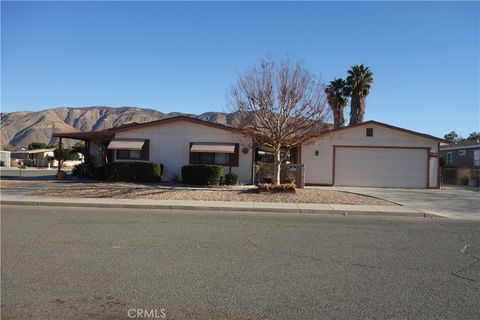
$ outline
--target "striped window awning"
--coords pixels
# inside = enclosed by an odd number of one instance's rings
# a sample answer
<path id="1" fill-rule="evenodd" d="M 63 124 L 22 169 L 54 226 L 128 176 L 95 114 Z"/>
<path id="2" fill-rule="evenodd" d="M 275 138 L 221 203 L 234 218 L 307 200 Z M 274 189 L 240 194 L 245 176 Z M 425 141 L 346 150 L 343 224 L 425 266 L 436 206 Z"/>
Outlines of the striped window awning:
<path id="1" fill-rule="evenodd" d="M 107 149 L 124 150 L 141 150 L 145 142 L 144 140 L 112 140 L 109 144 L 107 148 Z"/>
<path id="2" fill-rule="evenodd" d="M 224 144 L 204 143 L 192 143 L 190 151 L 192 152 L 196 152 L 215 153 L 235 153 L 235 144 Z"/>

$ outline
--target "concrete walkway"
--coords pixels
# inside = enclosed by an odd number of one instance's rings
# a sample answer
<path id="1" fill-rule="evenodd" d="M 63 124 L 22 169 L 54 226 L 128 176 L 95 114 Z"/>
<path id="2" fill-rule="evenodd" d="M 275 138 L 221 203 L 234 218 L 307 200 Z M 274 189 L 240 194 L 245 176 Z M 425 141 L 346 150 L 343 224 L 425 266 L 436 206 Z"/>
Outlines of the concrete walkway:
<path id="1" fill-rule="evenodd" d="M 50 206 L 73 207 L 125 208 L 138 209 L 191 210 L 198 211 L 253 212 L 276 213 L 313 214 L 365 215 L 384 216 L 436 217 L 438 216 L 422 212 L 422 211 L 402 206 L 382 206 L 360 205 L 352 205 L 293 203 L 238 202 L 204 201 L 155 200 L 133 199 L 97 198 L 65 198 L 43 197 L 28 197 L 17 195 L 2 195 L 0 203 L 2 205 Z"/>
<path id="2" fill-rule="evenodd" d="M 20 180 L 24 179 L 31 180 L 50 180 L 55 178 L 57 172 L 57 168 L 53 168 L 49 169 L 45 168 L 30 168 L 22 169 L 15 167 L 2 167 L 0 170 L 0 177 L 3 179 L 15 179 Z"/>
<path id="3" fill-rule="evenodd" d="M 441 189 L 406 189 L 384 188 L 345 187 L 344 187 L 323 187 L 321 188 L 339 191 L 351 192 L 383 199 L 400 204 L 406 207 L 412 208 L 426 213 L 438 215 L 450 218 L 474 220 L 480 220 L 480 193 L 478 188 L 468 188 L 448 187 Z"/>

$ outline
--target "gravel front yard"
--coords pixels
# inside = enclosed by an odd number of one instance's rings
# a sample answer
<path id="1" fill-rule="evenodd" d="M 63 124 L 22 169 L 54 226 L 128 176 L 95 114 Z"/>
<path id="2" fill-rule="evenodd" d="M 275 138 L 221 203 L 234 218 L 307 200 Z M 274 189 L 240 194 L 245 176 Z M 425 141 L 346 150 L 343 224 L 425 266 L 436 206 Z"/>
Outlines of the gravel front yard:
<path id="1" fill-rule="evenodd" d="M 0 180 L 0 189 L 7 189 L 20 187 L 24 187 L 42 183 L 45 183 L 45 181 L 25 180 L 2 180 L 4 179 Z"/>
<path id="2" fill-rule="evenodd" d="M 221 201 L 263 202 L 292 203 L 348 204 L 365 205 L 396 205 L 390 202 L 375 198 L 344 192 L 330 190 L 312 189 L 297 189 L 295 193 L 290 193 L 264 192 L 258 193 L 256 188 L 252 187 L 210 188 L 172 188 L 162 185 L 150 185 L 126 183 L 90 183 L 86 184 L 67 185 L 60 188 L 51 188 L 41 190 L 28 194 L 34 196 L 61 197 L 88 198 L 111 198 L 134 199 L 171 200 L 188 200 Z"/>

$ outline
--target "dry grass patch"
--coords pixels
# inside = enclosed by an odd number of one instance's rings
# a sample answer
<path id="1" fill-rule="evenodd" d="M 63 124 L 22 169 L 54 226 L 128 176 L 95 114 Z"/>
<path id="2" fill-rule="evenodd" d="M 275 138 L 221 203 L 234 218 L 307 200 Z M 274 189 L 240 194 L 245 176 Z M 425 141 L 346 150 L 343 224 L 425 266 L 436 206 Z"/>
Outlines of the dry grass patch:
<path id="1" fill-rule="evenodd" d="M 67 185 L 57 188 L 52 188 L 40 190 L 30 193 L 30 195 L 37 196 L 62 197 L 91 198 L 147 199 L 156 200 L 189 200 L 214 201 L 270 202 L 283 203 L 308 203 L 331 204 L 379 205 L 395 205 L 389 202 L 379 199 L 366 196 L 333 190 L 311 189 L 297 189 L 296 192 L 258 192 L 257 187 L 235 187 L 219 189 L 191 189 L 171 188 L 160 185 L 150 185 L 127 183 L 91 183 L 93 184 Z"/>

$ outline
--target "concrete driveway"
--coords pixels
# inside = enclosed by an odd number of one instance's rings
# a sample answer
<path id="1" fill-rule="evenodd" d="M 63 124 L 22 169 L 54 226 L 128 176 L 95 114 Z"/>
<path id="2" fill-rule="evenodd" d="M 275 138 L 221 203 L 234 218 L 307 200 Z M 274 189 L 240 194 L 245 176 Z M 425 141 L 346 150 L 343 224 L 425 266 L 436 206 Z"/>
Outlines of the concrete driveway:
<path id="1" fill-rule="evenodd" d="M 480 220 L 480 194 L 479 189 L 472 189 L 449 187 L 442 189 L 407 189 L 385 188 L 346 187 L 345 187 L 331 187 L 330 189 L 356 193 L 376 197 L 390 201 L 415 209 L 428 213 L 435 214 L 451 218 L 464 219 Z"/>

